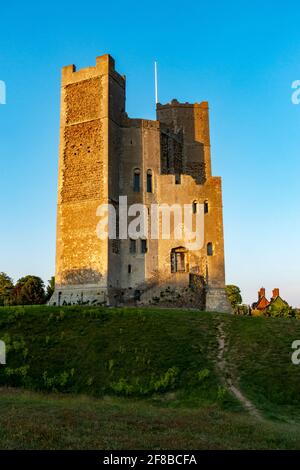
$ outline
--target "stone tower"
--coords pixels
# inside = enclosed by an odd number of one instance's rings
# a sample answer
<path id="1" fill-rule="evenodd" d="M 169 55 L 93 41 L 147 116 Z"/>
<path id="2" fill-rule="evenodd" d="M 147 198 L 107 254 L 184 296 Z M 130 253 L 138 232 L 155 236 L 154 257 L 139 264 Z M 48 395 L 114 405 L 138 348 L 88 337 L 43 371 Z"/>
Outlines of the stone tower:
<path id="1" fill-rule="evenodd" d="M 130 119 L 125 112 L 125 78 L 115 71 L 113 59 L 107 54 L 96 59 L 96 65 L 77 71 L 74 65 L 64 67 L 62 73 L 60 145 L 57 222 L 56 288 L 50 304 L 65 304 L 88 303 L 94 305 L 103 304 L 130 303 L 133 299 L 140 304 L 156 303 L 170 292 L 174 304 L 174 291 L 182 306 L 195 306 L 201 297 L 202 308 L 217 311 L 231 311 L 224 289 L 225 281 L 221 178 L 211 176 L 211 166 L 208 104 L 204 102 L 198 104 L 180 103 L 175 100 L 165 105 L 157 104 L 157 120 Z M 193 204 L 195 208 L 201 204 L 204 208 L 204 245 L 195 251 L 188 251 L 186 238 L 153 239 L 149 238 L 133 240 L 120 237 L 116 240 L 100 240 L 95 232 L 99 221 L 97 209 L 102 204 L 112 204 L 118 215 L 120 195 L 127 198 L 128 206 L 139 203 L 144 205 L 150 214 L 153 204 Z"/>

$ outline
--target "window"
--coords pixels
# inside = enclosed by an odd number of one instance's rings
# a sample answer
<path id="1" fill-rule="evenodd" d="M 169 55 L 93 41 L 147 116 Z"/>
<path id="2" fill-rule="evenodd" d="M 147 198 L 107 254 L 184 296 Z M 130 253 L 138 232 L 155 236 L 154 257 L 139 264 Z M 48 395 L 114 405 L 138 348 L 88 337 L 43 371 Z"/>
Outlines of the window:
<path id="1" fill-rule="evenodd" d="M 204 212 L 206 215 L 209 211 L 209 206 L 208 201 L 205 201 L 204 204 Z"/>
<path id="2" fill-rule="evenodd" d="M 134 173 L 133 188 L 134 192 L 140 192 L 140 170 L 135 168 Z"/>
<path id="3" fill-rule="evenodd" d="M 147 191 L 148 193 L 152 193 L 152 172 L 153 171 L 149 170 L 147 172 Z"/>
<path id="4" fill-rule="evenodd" d="M 147 240 L 145 239 L 141 239 L 141 253 L 147 253 L 148 250 L 147 245 Z"/>
<path id="5" fill-rule="evenodd" d="M 131 254 L 137 253 L 136 252 L 136 240 L 134 239 L 130 239 L 130 248 L 129 250 Z"/>
<path id="6" fill-rule="evenodd" d="M 213 256 L 213 245 L 210 241 L 207 245 L 207 255 L 209 256 Z"/>
<path id="7" fill-rule="evenodd" d="M 128 274 L 131 274 L 132 270 L 132 267 L 130 263 L 128 266 Z"/>
<path id="8" fill-rule="evenodd" d="M 187 250 L 182 247 L 178 247 L 180 248 L 173 249 L 171 252 L 171 272 L 173 273 L 182 272 L 186 272 L 187 270 Z"/>
<path id="9" fill-rule="evenodd" d="M 192 205 L 193 214 L 196 214 L 197 212 L 197 203 L 195 200 Z"/>

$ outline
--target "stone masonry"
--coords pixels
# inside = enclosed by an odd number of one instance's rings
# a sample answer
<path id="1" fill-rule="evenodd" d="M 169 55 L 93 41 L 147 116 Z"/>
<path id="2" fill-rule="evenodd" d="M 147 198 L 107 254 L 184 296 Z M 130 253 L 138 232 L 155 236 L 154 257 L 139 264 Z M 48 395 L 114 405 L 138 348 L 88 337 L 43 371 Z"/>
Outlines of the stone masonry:
<path id="1" fill-rule="evenodd" d="M 225 282 L 221 179 L 211 175 L 211 165 L 208 103 L 204 102 L 194 104 L 180 103 L 176 100 L 164 105 L 157 104 L 157 120 L 130 119 L 125 112 L 125 77 L 118 74 L 115 69 L 114 60 L 108 55 L 97 57 L 95 66 L 77 70 L 73 64 L 62 69 L 60 143 L 57 220 L 56 278 L 56 290 L 49 304 L 72 304 L 111 305 L 132 303 L 141 305 L 154 304 L 193 307 L 214 311 L 231 311 L 224 289 Z M 204 204 L 204 245 L 200 249 L 191 251 L 186 248 L 187 242 L 184 238 L 133 240 L 128 239 L 100 240 L 95 232 L 98 223 L 97 208 L 102 204 L 112 204 L 118 212 L 119 196 L 127 196 L 129 205 L 142 202 L 150 211 L 151 204 Z"/>

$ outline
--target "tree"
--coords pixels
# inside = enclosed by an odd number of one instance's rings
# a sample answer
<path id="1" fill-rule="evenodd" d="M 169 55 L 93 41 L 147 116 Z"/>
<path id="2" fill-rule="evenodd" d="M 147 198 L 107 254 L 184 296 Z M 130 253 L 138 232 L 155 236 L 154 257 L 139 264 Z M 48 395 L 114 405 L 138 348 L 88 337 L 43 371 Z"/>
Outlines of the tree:
<path id="1" fill-rule="evenodd" d="M 55 288 L 55 278 L 53 275 L 49 281 L 48 279 L 48 285 L 46 289 L 46 301 L 49 301 L 51 298 L 54 292 Z"/>
<path id="2" fill-rule="evenodd" d="M 12 292 L 14 288 L 13 281 L 6 273 L 2 272 L 0 274 L 0 305 L 7 305 L 10 303 L 11 299 Z"/>
<path id="3" fill-rule="evenodd" d="M 234 285 L 227 285 L 225 288 L 229 301 L 234 311 L 235 309 L 236 311 L 237 306 L 241 304 L 242 302 L 242 298 L 240 290 L 240 288 Z"/>
<path id="4" fill-rule="evenodd" d="M 41 304 L 45 303 L 46 299 L 44 285 L 44 283 L 42 279 L 36 276 L 28 275 L 18 280 L 13 292 L 13 301 L 15 305 L 28 305 Z"/>
<path id="5" fill-rule="evenodd" d="M 278 295 L 278 297 L 271 301 L 270 305 L 266 308 L 266 314 L 267 316 L 276 317 L 288 317 L 292 316 L 292 309 L 288 304 L 287 302 L 282 299 Z"/>

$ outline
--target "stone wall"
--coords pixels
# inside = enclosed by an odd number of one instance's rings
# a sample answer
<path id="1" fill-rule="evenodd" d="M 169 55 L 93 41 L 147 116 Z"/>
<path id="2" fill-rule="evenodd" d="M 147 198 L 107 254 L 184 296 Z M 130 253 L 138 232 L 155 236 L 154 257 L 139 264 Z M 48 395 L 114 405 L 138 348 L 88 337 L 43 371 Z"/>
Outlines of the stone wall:
<path id="1" fill-rule="evenodd" d="M 118 135 L 112 131 L 112 119 L 117 114 L 120 118 L 120 107 L 124 108 L 125 90 L 124 78 L 115 72 L 113 59 L 109 56 L 97 57 L 96 66 L 76 71 L 75 66 L 64 67 L 62 73 L 60 146 L 57 223 L 56 273 L 56 291 L 53 300 L 68 303 L 87 302 L 90 297 L 92 302 L 106 303 L 109 272 L 109 241 L 99 240 L 96 233 L 98 218 L 96 212 L 100 204 L 107 203 L 110 199 L 110 188 L 118 186 L 118 179 L 116 150 L 118 146 Z M 112 93 L 118 97 L 117 102 L 109 98 Z M 113 149 L 110 156 L 110 145 Z M 115 162 L 110 162 L 111 157 Z M 116 189 L 115 196 L 119 193 Z"/>

